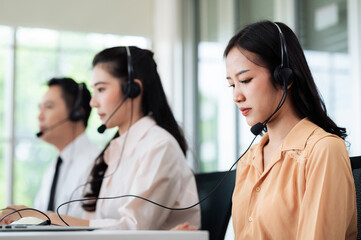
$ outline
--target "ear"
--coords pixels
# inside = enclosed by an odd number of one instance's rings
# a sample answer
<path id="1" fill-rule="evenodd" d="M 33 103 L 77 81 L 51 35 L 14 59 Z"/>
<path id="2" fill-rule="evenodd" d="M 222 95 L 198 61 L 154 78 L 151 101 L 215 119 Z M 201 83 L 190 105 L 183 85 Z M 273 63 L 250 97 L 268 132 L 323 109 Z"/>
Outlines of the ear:
<path id="1" fill-rule="evenodd" d="M 293 81 L 287 86 L 287 90 L 291 90 L 290 89 L 293 84 Z"/>

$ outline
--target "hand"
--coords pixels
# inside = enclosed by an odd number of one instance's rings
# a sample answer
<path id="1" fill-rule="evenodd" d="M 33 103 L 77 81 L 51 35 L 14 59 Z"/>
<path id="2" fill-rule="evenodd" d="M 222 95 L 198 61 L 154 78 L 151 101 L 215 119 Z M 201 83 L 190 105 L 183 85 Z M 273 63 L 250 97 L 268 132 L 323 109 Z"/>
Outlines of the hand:
<path id="1" fill-rule="evenodd" d="M 40 213 L 36 211 L 28 209 L 30 210 L 27 210 L 19 211 L 10 215 L 0 222 L 0 224 L 4 225 L 5 224 L 9 224 L 20 218 L 25 217 L 35 217 L 41 219 L 46 219 L 43 214 Z M 22 205 L 13 205 L 7 207 L 0 212 L 0 219 L 7 215 L 8 214 L 18 210 L 29 208 L 29 207 Z"/>
<path id="2" fill-rule="evenodd" d="M 20 209 L 27 208 L 26 206 L 22 205 L 12 205 L 14 206 L 9 206 L 3 209 L 1 209 L 0 215 L 0 219 L 1 219 L 8 214 L 9 214 L 15 211 Z M 0 222 L 0 225 L 4 225 L 9 224 L 18 219 L 24 216 L 20 213 L 22 212 L 18 212 L 10 215 L 4 219 Z"/>
<path id="3" fill-rule="evenodd" d="M 197 229 L 193 226 L 192 226 L 188 224 L 190 223 L 186 222 L 182 224 L 180 224 L 172 228 L 171 231 L 193 231 Z"/>

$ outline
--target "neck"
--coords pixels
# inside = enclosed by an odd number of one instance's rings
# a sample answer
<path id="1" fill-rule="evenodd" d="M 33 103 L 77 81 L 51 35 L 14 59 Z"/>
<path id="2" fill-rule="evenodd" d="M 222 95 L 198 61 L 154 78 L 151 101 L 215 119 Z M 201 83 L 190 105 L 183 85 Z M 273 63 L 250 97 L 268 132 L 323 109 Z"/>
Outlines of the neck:
<path id="1" fill-rule="evenodd" d="M 127 130 L 139 120 L 143 117 L 144 117 L 144 114 L 141 112 L 137 111 L 133 113 L 133 116 L 131 124 L 130 121 L 130 117 L 129 119 L 126 124 L 125 124 L 121 126 L 119 126 L 119 131 L 118 129 L 119 135 L 120 135 L 124 134 Z"/>
<path id="2" fill-rule="evenodd" d="M 267 124 L 267 129 L 269 137 L 269 139 L 268 144 L 273 145 L 278 145 L 282 143 L 288 134 L 292 129 L 301 119 L 296 113 L 294 108 L 291 104 L 289 99 L 288 97 L 285 103 L 277 114 L 274 119 L 270 119 L 272 120 Z"/>
<path id="3" fill-rule="evenodd" d="M 71 125 L 64 134 L 62 138 L 54 144 L 54 146 L 58 149 L 59 153 L 61 152 L 70 144 L 79 136 L 84 133 L 85 129 L 85 128 L 82 123 L 78 122 L 79 123 L 72 123 Z"/>

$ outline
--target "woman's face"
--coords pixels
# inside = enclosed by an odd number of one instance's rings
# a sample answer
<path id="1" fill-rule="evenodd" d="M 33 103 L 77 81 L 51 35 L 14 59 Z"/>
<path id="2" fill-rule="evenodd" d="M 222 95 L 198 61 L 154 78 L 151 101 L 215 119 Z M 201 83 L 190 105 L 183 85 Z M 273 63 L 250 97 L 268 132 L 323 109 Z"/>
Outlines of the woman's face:
<path id="1" fill-rule="evenodd" d="M 233 47 L 226 57 L 226 65 L 227 79 L 230 86 L 233 87 L 233 97 L 234 101 L 241 112 L 246 118 L 248 125 L 252 126 L 259 122 L 265 121 L 273 112 L 277 108 L 283 92 L 283 87 L 276 85 L 276 88 L 272 83 L 273 79 L 268 69 L 257 65 L 249 60 L 242 53 L 237 47 Z M 254 53 L 247 52 L 248 56 L 249 55 Z"/>
<path id="2" fill-rule="evenodd" d="M 114 112 L 116 108 L 121 102 L 124 96 L 123 92 L 121 91 L 120 84 L 120 80 L 116 78 L 109 74 L 105 65 L 101 64 L 97 64 L 93 69 L 92 74 L 92 86 L 94 91 L 90 103 L 90 107 L 97 108 L 98 114 L 103 124 L 109 119 L 110 115 Z M 127 100 L 115 113 L 106 124 L 107 128 L 112 128 L 118 126 L 120 129 L 127 124 L 129 124 L 128 120 L 130 117 L 130 111 L 127 111 L 129 106 L 128 107 Z"/>

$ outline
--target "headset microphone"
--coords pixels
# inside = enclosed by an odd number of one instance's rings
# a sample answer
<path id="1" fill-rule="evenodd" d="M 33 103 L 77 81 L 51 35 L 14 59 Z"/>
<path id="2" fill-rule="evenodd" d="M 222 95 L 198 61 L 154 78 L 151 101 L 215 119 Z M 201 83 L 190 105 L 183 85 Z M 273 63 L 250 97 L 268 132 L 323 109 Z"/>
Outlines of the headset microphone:
<path id="1" fill-rule="evenodd" d="M 127 63 L 128 79 L 127 83 L 123 85 L 122 89 L 124 96 L 123 100 L 121 102 L 112 113 L 106 121 L 105 123 L 98 127 L 97 131 L 102 134 L 106 129 L 106 125 L 108 122 L 119 108 L 120 108 L 127 98 L 133 99 L 137 97 L 140 94 L 141 90 L 140 85 L 136 82 L 134 80 L 134 73 L 130 48 L 126 45 L 125 48 L 127 56 Z"/>
<path id="2" fill-rule="evenodd" d="M 252 126 L 250 131 L 255 135 L 259 135 L 261 133 L 265 126 L 260 122 L 258 122 L 258 123 Z"/>
<path id="3" fill-rule="evenodd" d="M 102 124 L 102 125 L 98 127 L 97 131 L 102 134 L 103 133 L 104 133 L 106 129 L 106 125 L 104 124 Z"/>
<path id="4" fill-rule="evenodd" d="M 126 94 L 120 103 L 111 114 L 108 118 L 105 123 L 98 127 L 97 131 L 102 134 L 106 129 L 106 125 L 113 116 L 123 104 L 128 97 Z"/>
<path id="5" fill-rule="evenodd" d="M 253 134 L 257 136 L 258 135 L 260 134 L 265 127 L 268 122 L 277 111 L 281 108 L 284 103 L 286 99 L 287 93 L 287 85 L 285 85 L 284 89 L 283 94 L 279 103 L 277 107 L 273 113 L 263 122 L 259 122 L 251 127 L 251 129 L 250 129 Z"/>
<path id="6" fill-rule="evenodd" d="M 40 132 L 36 133 L 36 135 L 39 139 L 44 133 L 45 132 L 51 130 L 57 127 L 65 122 L 69 120 L 68 116 L 67 118 L 61 120 L 49 127 L 44 129 L 43 131 L 38 131 Z"/>
<path id="7" fill-rule="evenodd" d="M 263 122 L 262 123 L 260 122 L 251 127 L 251 132 L 256 136 L 260 134 L 265 127 L 268 122 L 277 111 L 281 108 L 285 101 L 287 96 L 287 87 L 291 84 L 293 80 L 292 76 L 293 72 L 291 68 L 289 66 L 289 62 L 286 45 L 284 36 L 280 28 L 277 23 L 273 23 L 277 28 L 279 32 L 280 41 L 281 57 L 281 64 L 276 67 L 273 73 L 273 77 L 276 82 L 277 83 L 284 87 L 284 89 L 283 94 L 279 103 L 277 107 L 273 113 Z"/>

